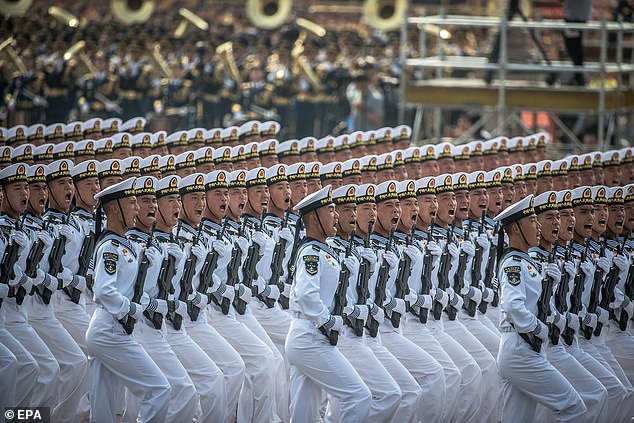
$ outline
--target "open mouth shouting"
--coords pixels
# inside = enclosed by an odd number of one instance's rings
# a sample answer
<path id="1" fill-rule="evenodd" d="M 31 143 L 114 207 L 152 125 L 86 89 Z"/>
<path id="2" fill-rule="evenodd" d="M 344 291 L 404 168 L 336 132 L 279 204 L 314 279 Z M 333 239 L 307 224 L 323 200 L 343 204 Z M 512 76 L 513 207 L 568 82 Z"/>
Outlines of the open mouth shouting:
<path id="1" fill-rule="evenodd" d="M 453 209 L 449 209 L 448 211 L 448 215 L 450 216 L 454 216 L 455 214 L 455 210 Z"/>

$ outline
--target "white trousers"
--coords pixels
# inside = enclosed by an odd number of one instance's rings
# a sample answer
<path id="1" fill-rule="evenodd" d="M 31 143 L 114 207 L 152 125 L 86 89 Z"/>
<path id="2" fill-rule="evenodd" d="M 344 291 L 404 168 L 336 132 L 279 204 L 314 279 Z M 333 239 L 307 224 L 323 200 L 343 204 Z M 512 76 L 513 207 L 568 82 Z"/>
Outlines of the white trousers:
<path id="1" fill-rule="evenodd" d="M 227 404 L 225 377 L 221 370 L 210 357 L 191 337 L 183 325 L 177 332 L 170 323 L 164 321 L 166 337 L 168 343 L 192 381 L 200 401 L 201 414 L 197 418 L 200 422 L 231 420 L 228 416 L 229 411 Z M 235 418 L 235 408 L 232 414 Z"/>
<path id="2" fill-rule="evenodd" d="M 600 422 L 607 422 L 610 420 L 608 412 L 608 393 L 606 388 L 586 369 L 570 354 L 566 350 L 561 344 L 555 345 L 548 344 L 546 351 L 547 358 L 551 365 L 561 373 L 570 383 L 581 397 L 587 409 L 587 413 L 584 417 L 584 421 L 589 423 Z M 547 421 L 553 420 L 552 416 L 548 416 Z"/>
<path id="3" fill-rule="evenodd" d="M 50 349 L 59 365 L 60 372 L 58 382 L 58 402 L 51 412 L 51 421 L 74 421 L 77 413 L 80 401 L 88 389 L 88 368 L 87 359 L 85 354 L 62 325 L 54 316 L 51 309 L 51 314 L 49 318 L 38 318 L 30 319 L 30 323 L 42 340 Z M 48 305 L 42 307 L 52 307 Z"/>
<path id="4" fill-rule="evenodd" d="M 489 307 L 486 314 L 481 314 L 478 310 L 476 313 L 478 320 L 498 337 L 498 347 L 499 345 L 499 339 L 501 336 L 498 326 L 498 324 L 493 322 L 490 318 L 495 314 L 499 320 L 499 313 L 496 307 L 492 312 L 488 312 L 491 308 Z M 493 356 L 497 356 L 497 352 Z"/>
<path id="5" fill-rule="evenodd" d="M 584 339 L 579 341 L 580 345 L 584 341 L 593 345 L 599 352 L 605 361 L 624 386 L 630 390 L 634 389 L 632 384 L 610 348 L 606 345 L 604 332 L 599 337 L 593 336 L 590 341 Z"/>
<path id="6" fill-rule="evenodd" d="M 463 422 L 480 422 L 478 415 L 483 395 L 482 388 L 482 373 L 475 359 L 456 341 L 444 331 L 444 324 L 442 320 L 437 320 L 429 313 L 427 324 L 428 329 L 460 371 L 462 376 L 460 384 L 459 400 L 456 402 L 456 406 L 451 416 L 450 421 Z"/>
<path id="7" fill-rule="evenodd" d="M 357 337 L 351 329 L 345 328 L 338 341 L 337 348 L 347 359 L 357 372 L 372 394 L 372 402 L 368 416 L 368 421 L 377 422 L 402 422 L 409 421 L 401 415 L 397 421 L 395 417 L 402 397 L 399 385 L 377 358 L 371 348 L 366 345 L 365 336 Z M 331 397 L 330 402 L 330 413 L 327 422 L 337 422 L 341 421 L 338 399 Z M 415 410 L 416 403 L 411 405 L 410 421 Z M 418 388 L 417 383 L 412 379 L 413 384 Z"/>
<path id="8" fill-rule="evenodd" d="M 476 311 L 476 315 L 472 317 L 463 309 L 459 311 L 458 318 L 463 325 L 489 352 L 494 359 L 499 351 L 500 338 L 501 334 L 496 330 L 492 330 L 486 325 L 482 319 L 488 321 L 485 315 L 479 315 L 482 317 L 478 317 L 478 311 Z"/>
<path id="9" fill-rule="evenodd" d="M 578 343 L 576 341 L 570 346 L 563 344 L 567 351 L 606 388 L 608 396 L 608 411 L 607 416 L 614 416 L 616 421 L 623 421 L 626 416 L 630 416 L 634 407 L 634 401 L 633 397 L 634 393 L 630 393 L 615 375 L 605 367 L 590 354 L 578 347 Z"/>
<path id="10" fill-rule="evenodd" d="M 86 337 L 86 343 L 91 359 L 90 367 L 91 377 L 90 397 L 92 406 L 90 418 L 91 422 L 104 423 L 116 422 L 116 411 L 115 396 L 124 386 L 141 400 L 139 415 L 139 422 L 160 422 L 166 419 L 170 397 L 170 387 L 169 382 L 141 345 L 135 340 L 133 335 L 126 334 L 121 325 L 116 319 L 103 309 L 98 307 L 92 317 Z"/>
<path id="11" fill-rule="evenodd" d="M 634 384 L 634 336 L 630 335 L 627 331 L 621 331 L 618 326 L 618 323 L 612 321 L 602 329 L 606 344 L 611 350 L 613 355 L 625 373 L 631 385 Z"/>
<path id="12" fill-rule="evenodd" d="M 430 331 L 427 324 L 422 324 L 418 318 L 408 312 L 403 323 L 403 335 L 413 342 L 429 354 L 442 366 L 444 375 L 446 393 L 442 421 L 449 421 L 455 409 L 456 404 L 459 398 L 460 387 L 462 377 L 461 372 Z"/>
<path id="13" fill-rule="evenodd" d="M 13 381 L 13 386 L 15 390 L 14 400 L 10 406 L 30 406 L 34 403 L 32 399 L 35 390 L 38 385 L 39 365 L 33 356 L 22 345 L 16 338 L 3 327 L 0 326 L 0 344 L 9 350 L 16 359 L 16 377 Z M 7 399 L 6 403 L 9 403 Z"/>
<path id="14" fill-rule="evenodd" d="M 416 418 L 425 422 L 433 422 L 442 420 L 446 395 L 445 380 L 443 368 L 433 357 L 401 334 L 402 328 L 395 329 L 387 318 L 379 327 L 381 341 L 383 345 L 394 357 L 398 359 L 414 378 L 422 389 L 417 406 Z"/>
<path id="15" fill-rule="evenodd" d="M 499 376 L 495 358 L 483 344 L 464 325 L 457 316 L 456 320 L 450 321 L 445 313 L 443 317 L 444 330 L 455 340 L 473 357 L 481 371 L 482 377 L 482 402 L 478 413 L 481 421 L 498 420 L 500 415 L 501 381 Z M 486 333 L 490 339 L 495 336 L 476 320 L 469 319 L 470 325 L 476 329 L 481 334 Z M 459 311 L 458 315 L 464 312 Z"/>
<path id="16" fill-rule="evenodd" d="M 3 410 L 6 407 L 12 407 L 16 406 L 16 394 L 17 372 L 17 360 L 14 354 L 6 347 L 0 343 L 0 406 Z"/>
<path id="17" fill-rule="evenodd" d="M 492 323 L 495 328 L 499 330 L 500 316 L 500 311 L 499 306 L 497 307 L 492 307 L 489 303 L 487 310 L 486 316 L 491 323 Z"/>
<path id="18" fill-rule="evenodd" d="M 193 420 L 198 406 L 198 400 L 195 387 L 186 370 L 183 366 L 167 341 L 165 329 L 157 330 L 143 319 L 135 325 L 134 336 L 163 373 L 170 385 L 171 391 L 166 421 L 188 423 Z M 124 422 L 135 422 L 139 412 L 140 400 L 128 390 L 126 396 L 126 407 L 124 417 Z M 221 402 L 223 408 L 225 403 Z M 222 423 L 222 420 L 215 420 Z"/>
<path id="19" fill-rule="evenodd" d="M 51 298 L 51 303 L 54 307 L 55 316 L 62 325 L 81 349 L 86 352 L 85 336 L 90 322 L 91 316 L 87 314 L 85 309 L 82 305 L 73 303 L 64 292 L 60 292 Z"/>
<path id="20" fill-rule="evenodd" d="M 582 421 L 587 410 L 581 398 L 570 383 L 547 360 L 544 352 L 540 353 L 534 352 L 528 343 L 515 332 L 502 333 L 500 349 L 497 360 L 503 387 L 503 399 L 502 422 L 533 422 L 537 404 L 541 404 L 554 412 L 553 418 L 558 422 L 573 422 Z"/>
<path id="21" fill-rule="evenodd" d="M 287 339 L 286 346 L 286 352 L 291 368 L 291 422 L 296 423 L 313 422 L 317 419 L 322 390 L 339 401 L 342 422 L 351 423 L 367 421 L 367 417 L 371 406 L 371 392 L 356 371 L 337 348 L 331 345 L 328 340 L 315 326 L 312 322 L 300 319 L 293 319 Z"/>

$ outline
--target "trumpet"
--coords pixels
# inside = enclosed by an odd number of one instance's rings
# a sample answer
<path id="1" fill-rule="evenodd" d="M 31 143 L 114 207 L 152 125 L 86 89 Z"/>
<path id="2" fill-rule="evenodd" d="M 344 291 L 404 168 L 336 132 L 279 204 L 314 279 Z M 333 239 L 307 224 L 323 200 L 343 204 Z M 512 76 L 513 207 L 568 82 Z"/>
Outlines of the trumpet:
<path id="1" fill-rule="evenodd" d="M 188 9 L 182 7 L 179 11 L 179 15 L 183 18 L 177 27 L 174 33 L 174 38 L 182 38 L 182 37 L 190 26 L 190 24 L 196 27 L 202 31 L 207 31 L 210 25 L 203 19 Z"/>
<path id="2" fill-rule="evenodd" d="M 83 65 L 85 73 L 81 78 L 88 79 L 93 77 L 98 73 L 93 63 L 84 50 L 86 44 L 84 40 L 80 40 L 72 46 L 64 53 L 63 57 L 64 61 L 70 62 L 73 58 L 77 57 L 79 63 Z"/>
<path id="3" fill-rule="evenodd" d="M 7 57 L 8 62 L 12 64 L 13 68 L 12 76 L 15 78 L 27 72 L 27 70 L 23 62 L 14 50 L 13 46 L 15 43 L 15 39 L 12 37 L 10 37 L 0 44 L 0 53 Z"/>
<path id="4" fill-rule="evenodd" d="M 76 29 L 79 25 L 79 20 L 76 16 L 69 12 L 57 6 L 51 6 L 48 10 L 48 14 L 55 18 L 61 22 L 65 25 Z"/>
<path id="5" fill-rule="evenodd" d="M 290 55 L 294 58 L 296 58 L 303 54 L 305 41 L 309 34 L 313 35 L 320 38 L 324 37 L 326 34 L 326 29 L 316 23 L 306 19 L 302 18 L 298 18 L 295 23 L 301 28 L 298 38 L 295 40 L 293 49 Z"/>
<path id="6" fill-rule="evenodd" d="M 233 51 L 232 42 L 228 41 L 220 45 L 216 48 L 216 53 L 220 58 L 223 63 L 229 71 L 231 77 L 238 86 L 242 85 L 243 80 L 239 72 L 233 55 Z"/>
<path id="7" fill-rule="evenodd" d="M 11 16 L 24 16 L 26 12 L 31 5 L 34 0 L 0 0 L 0 13 L 8 17 Z"/>
<path id="8" fill-rule="evenodd" d="M 161 74 L 164 78 L 172 79 L 173 76 L 160 50 L 160 46 L 157 42 L 154 46 L 152 50 L 151 56 L 150 56 L 156 68 Z"/>

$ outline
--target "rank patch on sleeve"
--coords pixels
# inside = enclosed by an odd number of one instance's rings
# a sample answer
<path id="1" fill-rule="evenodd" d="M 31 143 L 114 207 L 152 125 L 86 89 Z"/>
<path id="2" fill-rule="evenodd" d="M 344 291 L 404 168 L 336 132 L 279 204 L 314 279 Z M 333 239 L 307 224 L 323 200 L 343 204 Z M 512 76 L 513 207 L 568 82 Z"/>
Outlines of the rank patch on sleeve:
<path id="1" fill-rule="evenodd" d="M 107 274 L 112 275 L 116 272 L 116 268 L 117 264 L 118 256 L 117 254 L 107 252 L 103 254 L 104 263 L 104 267 Z"/>
<path id="2" fill-rule="evenodd" d="M 315 255 L 307 255 L 303 257 L 303 258 L 305 265 L 306 271 L 309 275 L 313 276 L 317 274 L 318 273 L 318 269 L 319 257 Z"/>
<path id="3" fill-rule="evenodd" d="M 509 282 L 512 286 L 518 286 L 521 280 L 520 275 L 521 270 L 520 266 L 508 266 L 504 268 L 504 272 L 506 273 L 507 278 Z"/>

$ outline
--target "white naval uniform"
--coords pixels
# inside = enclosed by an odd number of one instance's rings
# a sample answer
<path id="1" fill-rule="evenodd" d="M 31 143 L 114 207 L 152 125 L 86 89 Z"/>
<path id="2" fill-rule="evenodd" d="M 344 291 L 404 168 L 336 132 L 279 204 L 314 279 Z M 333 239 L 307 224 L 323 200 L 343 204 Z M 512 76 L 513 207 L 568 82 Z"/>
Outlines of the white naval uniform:
<path id="1" fill-rule="evenodd" d="M 85 234 L 95 233 L 95 219 L 93 215 L 80 208 L 77 208 L 71 212 L 71 214 L 81 226 Z M 83 301 L 86 314 L 91 317 L 96 307 L 93 298 L 93 293 L 88 287 L 81 297 Z M 94 272 L 93 268 L 94 264 L 92 264 L 89 272 Z"/>
<path id="2" fill-rule="evenodd" d="M 134 334 L 128 335 L 119 320 L 128 315 L 139 265 L 136 253 L 127 239 L 106 230 L 102 236 L 95 253 L 95 278 L 94 289 L 95 301 L 98 305 L 92 317 L 86 337 L 86 344 L 92 360 L 90 364 L 91 380 L 90 396 L 91 400 L 91 422 L 112 423 L 116 418 L 115 396 L 124 386 L 135 395 L 142 398 L 139 415 L 139 422 L 160 421 L 165 420 L 170 398 L 170 384 L 159 368 L 135 338 Z"/>
<path id="3" fill-rule="evenodd" d="M 246 326 L 242 320 L 236 319 L 233 307 L 230 307 L 228 315 L 223 314 L 220 307 L 213 300 L 207 308 L 207 315 L 208 327 L 216 333 L 221 342 L 215 345 L 216 352 L 213 358 L 223 370 L 227 385 L 228 400 L 234 414 L 237 406 L 237 422 L 262 421 L 269 421 L 273 418 L 275 402 L 275 390 L 271 383 L 274 377 L 273 370 L 275 368 L 274 351 Z M 212 295 L 220 304 L 226 290 L 238 288 L 226 285 L 227 277 L 226 269 L 231 259 L 230 254 L 219 254 L 215 275 L 220 279 L 220 286 Z M 203 235 L 210 252 L 212 243 L 217 239 L 217 235 L 221 229 L 219 225 L 206 219 L 202 221 L 203 229 Z M 228 381 L 228 376 L 223 365 L 216 360 L 223 360 L 225 366 L 236 366 L 239 362 L 240 368 L 236 368 L 229 374 L 234 376 L 232 381 Z M 223 241 L 230 252 L 231 242 L 226 232 Z M 239 386 L 237 383 L 239 375 Z"/>
<path id="4" fill-rule="evenodd" d="M 198 401 L 196 389 L 185 368 L 181 363 L 167 341 L 165 315 L 160 329 L 156 329 L 145 314 L 142 319 L 136 323 L 134 334 L 136 340 L 141 344 L 152 359 L 159 367 L 169 382 L 171 389 L 171 396 L 167 416 L 167 421 L 182 422 L 189 422 L 193 420 L 198 405 Z M 158 297 L 159 291 L 157 281 L 165 254 L 161 254 L 157 263 L 151 263 L 147 270 L 144 291 L 152 299 Z M 126 408 L 123 421 L 135 422 L 139 412 L 140 400 L 129 391 L 126 393 Z M 137 229 L 131 229 L 126 232 L 126 237 L 131 241 L 138 257 L 141 257 L 142 251 L 148 240 L 149 236 Z M 153 238 L 152 246 L 163 253 L 159 243 Z M 211 421 L 211 415 L 206 415 L 204 421 Z M 205 399 L 213 402 L 213 396 Z"/>
<path id="5" fill-rule="evenodd" d="M 535 330 L 539 324 L 536 315 L 541 286 L 541 275 L 535 263 L 527 253 L 511 250 L 500 261 L 498 276 L 501 288 L 501 326 L 502 336 L 499 354 L 497 358 L 500 375 L 503 381 L 503 401 L 502 422 L 533 421 L 537 404 L 541 404 L 554 412 L 555 421 L 580 421 L 587 410 L 580 396 L 562 374 L 551 365 L 546 358 L 545 347 L 539 353 L 532 350 L 531 346 L 521 337 L 519 333 L 529 333 Z"/>
<path id="6" fill-rule="evenodd" d="M 318 329 L 332 319 L 331 310 L 334 303 L 334 296 L 337 289 L 340 266 L 336 255 L 326 244 L 305 238 L 299 250 L 295 264 L 296 274 L 292 285 L 290 297 L 290 308 L 293 319 L 286 343 L 286 352 L 291 368 L 291 422 L 309 422 L 317 419 L 322 390 L 339 400 L 341 417 L 342 422 L 362 422 L 366 420 L 371 406 L 371 393 L 356 371 L 337 348 L 331 345 L 328 338 Z"/>

